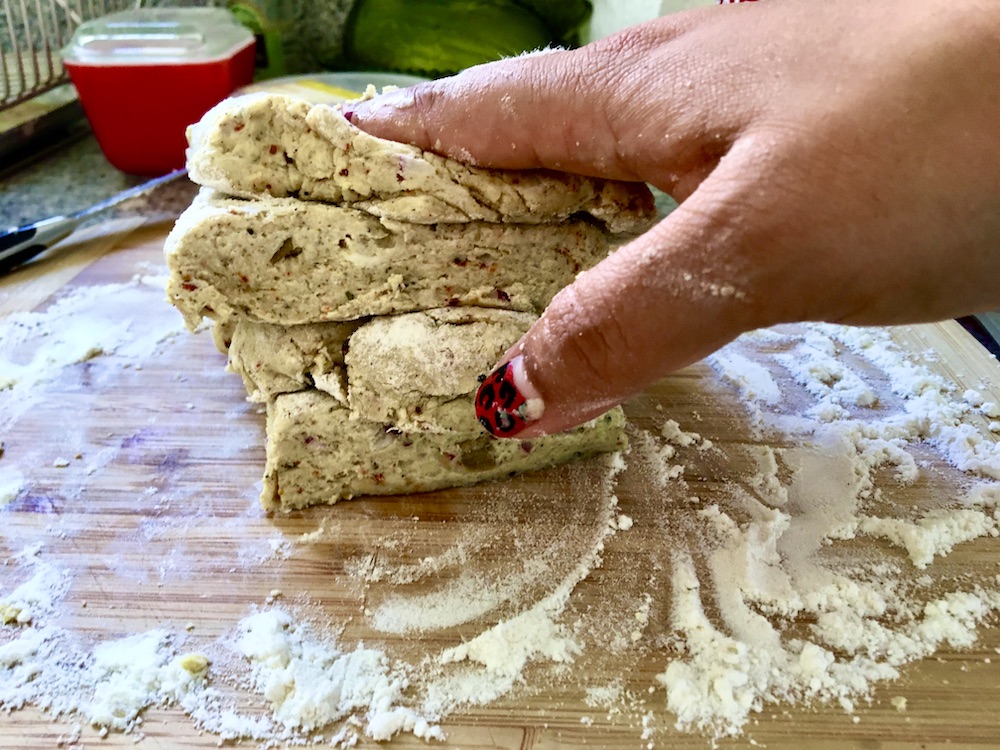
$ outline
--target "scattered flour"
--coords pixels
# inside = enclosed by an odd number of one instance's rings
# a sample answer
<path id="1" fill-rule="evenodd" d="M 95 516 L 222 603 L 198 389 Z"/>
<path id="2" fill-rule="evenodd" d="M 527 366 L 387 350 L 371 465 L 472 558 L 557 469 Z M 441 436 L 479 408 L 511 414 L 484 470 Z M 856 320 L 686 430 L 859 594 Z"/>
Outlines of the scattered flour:
<path id="1" fill-rule="evenodd" d="M 775 358 L 821 407 L 803 410 L 769 408 L 777 403 L 759 370 L 745 365 L 742 355 L 726 351 L 711 363 L 750 400 L 748 410 L 764 432 L 801 447 L 756 450 L 758 473 L 747 484 L 758 496 L 734 489 L 732 507 L 709 507 L 700 512 L 708 541 L 700 550 L 673 551 L 671 624 L 683 657 L 671 662 L 660 676 L 678 729 L 697 728 L 717 736 L 740 734 L 752 714 L 761 711 L 767 702 L 838 702 L 848 713 L 879 681 L 898 677 L 900 666 L 932 653 L 944 643 L 964 649 L 976 641 L 976 628 L 1000 609 L 996 581 L 917 600 L 902 567 L 893 561 L 866 569 L 824 564 L 822 550 L 832 542 L 864 535 L 882 538 L 905 551 L 913 570 L 923 570 L 961 543 L 997 535 L 997 473 L 1000 463 L 996 441 L 965 420 L 981 397 L 967 393 L 960 399 L 943 379 L 900 353 L 887 332 L 812 325 L 805 335 L 771 335 L 765 342 L 783 345 Z M 922 477 L 920 454 L 927 447 L 935 448 L 957 469 L 976 480 L 970 491 L 938 499 L 937 508 L 894 507 L 891 518 L 866 512 L 869 502 L 889 500 L 888 487 L 877 487 L 876 472 L 893 467 L 899 488 L 910 486 Z M 848 350 L 879 370 L 903 408 L 884 410 L 875 388 L 843 365 Z M 784 634 L 779 623 L 797 620 L 813 621 L 807 633 Z M 719 608 L 712 618 L 705 607 L 706 596 Z M 781 482 L 779 468 L 790 474 L 788 482 Z M 745 340 L 730 348 L 750 347 Z"/>
<path id="2" fill-rule="evenodd" d="M 495 610 L 504 603 L 516 598 L 519 592 L 529 585 L 542 579 L 548 571 L 548 565 L 543 557 L 526 559 L 517 574 L 505 579 L 493 580 L 471 571 L 463 571 L 459 578 L 444 589 L 437 589 L 424 594 L 406 597 L 397 595 L 390 597 L 373 612 L 372 625 L 381 632 L 396 634 L 445 628 L 469 622 Z"/>
<path id="3" fill-rule="evenodd" d="M 180 333 L 184 327 L 179 319 L 138 314 L 149 306 L 151 293 L 162 293 L 167 277 L 163 275 L 136 275 L 129 283 L 79 287 L 41 312 L 15 313 L 0 320 L 0 390 L 19 388 L 26 390 L 49 379 L 63 367 L 113 353 L 118 353 L 127 358 L 142 359 L 166 337 Z M 114 305 L 100 304 L 110 298 L 116 300 Z M 132 315 L 123 315 L 122 311 L 131 311 Z"/>
<path id="4" fill-rule="evenodd" d="M 723 380 L 735 386 L 752 411 L 751 416 L 755 425 L 763 421 L 764 417 L 763 409 L 780 404 L 783 398 L 780 388 L 768 368 L 759 362 L 746 357 L 735 351 L 735 347 L 729 346 L 708 356 L 707 361 Z"/>
<path id="5" fill-rule="evenodd" d="M 443 733 L 418 713 L 399 705 L 409 682 L 403 674 L 392 670 L 383 652 L 358 646 L 353 651 L 342 653 L 329 639 L 313 635 L 307 625 L 296 622 L 287 612 L 272 609 L 249 616 L 241 622 L 236 648 L 250 662 L 253 685 L 270 704 L 276 721 L 287 729 L 310 731 L 323 728 L 348 716 L 360 713 L 364 718 L 364 734 L 375 740 L 386 740 L 400 732 L 410 732 L 420 737 L 443 739 Z"/>
<path id="6" fill-rule="evenodd" d="M 132 730 L 137 724 L 141 711 L 151 705 L 172 702 L 183 698 L 204 676 L 204 670 L 191 671 L 183 667 L 183 657 L 171 658 L 170 635 L 161 630 L 126 637 L 118 640 L 98 644 L 92 651 L 90 667 L 83 679 L 84 685 L 92 686 L 92 699 L 80 708 L 92 725 L 124 731 Z"/>
<path id="7" fill-rule="evenodd" d="M 53 623 L 59 601 L 68 591 L 71 581 L 70 573 L 43 560 L 39 546 L 22 551 L 16 558 L 28 563 L 34 571 L 34 576 L 2 598 L 2 606 L 20 611 L 17 636 L 0 644 L 0 705 L 9 711 L 30 704 L 42 706 L 55 716 L 71 715 L 85 718 L 89 724 L 107 730 L 133 731 L 141 722 L 141 711 L 153 705 L 164 705 L 181 700 L 202 682 L 204 670 L 190 670 L 191 663 L 175 659 L 170 636 L 166 631 L 156 631 L 89 645 L 78 635 Z"/>
<path id="8" fill-rule="evenodd" d="M 602 481 L 586 489 L 578 487 L 579 499 L 589 490 L 601 503 L 591 539 L 581 546 L 577 563 L 546 597 L 528 609 L 495 625 L 457 646 L 442 650 L 436 661 L 440 666 L 465 662 L 481 665 L 484 669 L 469 669 L 456 675 L 447 675 L 428 683 L 425 711 L 445 715 L 464 705 L 482 705 L 505 695 L 521 680 L 524 668 L 531 661 L 543 659 L 560 664 L 570 664 L 584 649 L 560 618 L 578 584 L 600 565 L 607 540 L 619 529 L 616 517 L 618 500 L 613 491 L 616 476 L 627 467 L 621 454 L 612 454 L 603 458 L 607 465 Z"/>
<path id="9" fill-rule="evenodd" d="M 12 467 L 4 466 L 0 466 L 0 508 L 15 500 L 25 485 L 25 479 L 22 473 Z"/>

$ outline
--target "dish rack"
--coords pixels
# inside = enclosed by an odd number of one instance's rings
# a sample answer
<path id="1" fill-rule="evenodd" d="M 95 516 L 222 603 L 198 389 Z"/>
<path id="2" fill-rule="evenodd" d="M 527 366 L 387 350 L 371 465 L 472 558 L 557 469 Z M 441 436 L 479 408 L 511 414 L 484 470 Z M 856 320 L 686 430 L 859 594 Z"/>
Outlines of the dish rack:
<path id="1" fill-rule="evenodd" d="M 142 5 L 141 0 L 0 0 L 0 112 L 48 91 L 68 81 L 61 59 L 60 51 L 81 23 L 108 13 Z"/>

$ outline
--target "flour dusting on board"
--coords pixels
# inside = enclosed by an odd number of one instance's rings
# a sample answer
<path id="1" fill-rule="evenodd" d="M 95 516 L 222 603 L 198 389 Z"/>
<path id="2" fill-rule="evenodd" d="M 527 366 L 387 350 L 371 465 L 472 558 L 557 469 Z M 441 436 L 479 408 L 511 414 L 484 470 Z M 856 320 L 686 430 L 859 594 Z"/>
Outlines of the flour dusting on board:
<path id="1" fill-rule="evenodd" d="M 889 331 L 818 325 L 780 327 L 747 335 L 629 407 L 631 451 L 552 469 L 546 475 L 566 490 L 557 496 L 530 477 L 441 493 L 417 515 L 407 499 L 361 499 L 288 517 L 265 517 L 256 506 L 262 416 L 221 369 L 209 336 L 175 337 L 182 321 L 163 301 L 158 268 L 137 267 L 131 282 L 81 288 L 38 311 L 0 319 L 0 707 L 9 712 L 33 705 L 52 717 L 67 745 L 119 731 L 141 741 L 151 718 L 212 744 L 351 746 L 405 734 L 448 744 L 450 727 L 487 704 L 514 710 L 553 691 L 580 706 L 571 723 L 596 747 L 611 724 L 627 725 L 636 745 L 670 747 L 678 732 L 700 732 L 707 740 L 753 732 L 775 706 L 831 706 L 857 719 L 885 682 L 899 679 L 891 706 L 904 711 L 907 666 L 942 649 L 970 649 L 1000 611 L 998 569 L 955 564 L 968 549 L 1000 560 L 1000 392 L 995 381 L 959 386 L 897 343 Z"/>

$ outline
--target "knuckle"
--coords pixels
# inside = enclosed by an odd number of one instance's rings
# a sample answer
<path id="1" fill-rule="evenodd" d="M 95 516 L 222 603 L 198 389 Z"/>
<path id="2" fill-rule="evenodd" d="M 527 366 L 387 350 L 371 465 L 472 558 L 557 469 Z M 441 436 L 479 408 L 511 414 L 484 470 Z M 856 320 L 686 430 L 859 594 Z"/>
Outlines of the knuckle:
<path id="1" fill-rule="evenodd" d="M 426 121 L 434 117 L 436 113 L 440 111 L 447 94 L 439 81 L 418 84 L 411 89 L 413 106 L 419 117 Z"/>

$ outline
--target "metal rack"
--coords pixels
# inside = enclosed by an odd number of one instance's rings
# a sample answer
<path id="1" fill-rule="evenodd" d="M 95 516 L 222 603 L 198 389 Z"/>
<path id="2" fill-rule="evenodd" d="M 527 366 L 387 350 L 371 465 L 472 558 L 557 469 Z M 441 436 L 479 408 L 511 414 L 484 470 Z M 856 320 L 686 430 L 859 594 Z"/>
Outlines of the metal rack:
<path id="1" fill-rule="evenodd" d="M 6 109 L 52 89 L 68 80 L 61 59 L 60 50 L 69 40 L 73 32 L 81 23 L 111 12 L 139 6 L 142 0 L 0 0 L 2 12 L 0 19 L 0 111 Z"/>

